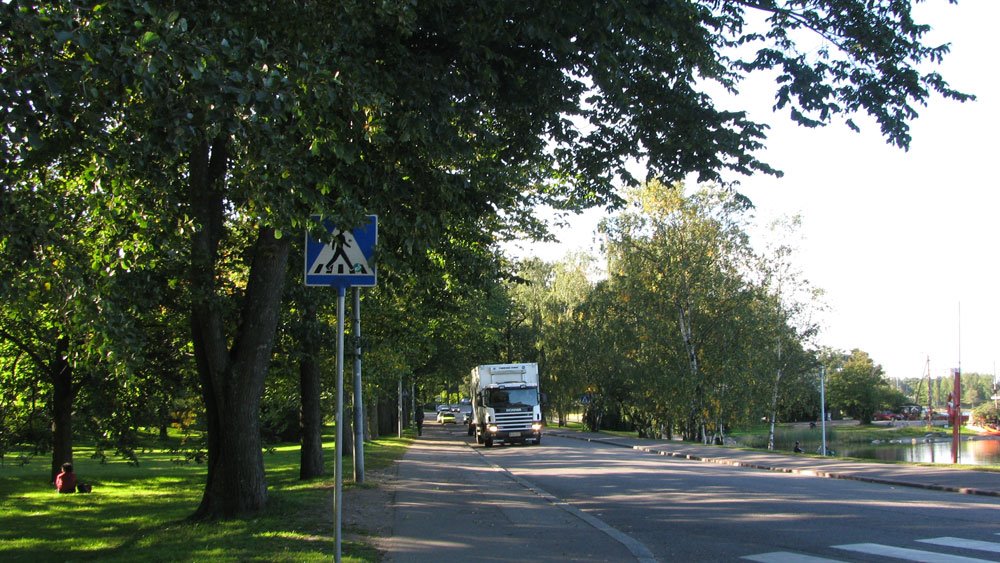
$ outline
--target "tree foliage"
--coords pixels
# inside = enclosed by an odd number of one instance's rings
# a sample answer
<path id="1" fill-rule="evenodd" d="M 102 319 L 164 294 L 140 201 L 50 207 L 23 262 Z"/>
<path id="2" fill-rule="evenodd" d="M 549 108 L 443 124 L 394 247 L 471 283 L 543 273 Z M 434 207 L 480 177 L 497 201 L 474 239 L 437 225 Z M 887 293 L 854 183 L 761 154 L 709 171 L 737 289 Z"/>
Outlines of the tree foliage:
<path id="1" fill-rule="evenodd" d="M 747 203 L 726 190 L 703 188 L 684 195 L 682 185 L 669 190 L 652 183 L 636 195 L 644 214 L 625 214 L 608 224 L 610 282 L 624 293 L 621 298 L 635 317 L 634 328 L 639 345 L 632 353 L 644 373 L 641 379 L 662 381 L 652 402 L 663 407 L 651 417 L 661 425 L 670 420 L 689 439 L 707 440 L 710 434 L 721 435 L 733 422 L 749 420 L 753 413 L 754 396 L 766 392 L 770 365 L 767 354 L 785 320 L 778 316 L 773 301 L 751 283 L 750 270 L 756 265 L 743 223 Z"/>
<path id="2" fill-rule="evenodd" d="M 884 404 L 889 390 L 888 382 L 880 365 L 875 364 L 868 354 L 863 351 L 855 349 L 849 354 L 827 351 L 822 358 L 827 371 L 827 400 L 831 407 L 842 411 L 862 424 L 870 424 L 874 415 Z"/>
<path id="3" fill-rule="evenodd" d="M 929 377 L 903 378 L 895 380 L 899 390 L 917 404 L 925 407 L 931 405 L 940 411 L 944 410 L 948 395 L 954 389 L 953 377 Z M 975 406 L 983 402 L 989 401 L 1000 392 L 994 376 L 990 374 L 974 373 L 962 373 L 962 402 L 967 405 Z M 928 386 L 930 390 L 930 401 L 928 395 Z"/>
<path id="4" fill-rule="evenodd" d="M 764 141 L 765 125 L 748 120 L 743 112 L 719 108 L 707 92 L 712 84 L 737 92 L 741 78 L 757 71 L 777 71 L 776 104 L 808 126 L 863 112 L 874 117 L 888 141 L 906 147 L 909 123 L 931 95 L 967 99 L 924 65 L 938 62 L 948 48 L 923 45 L 927 27 L 911 21 L 909 2 L 846 0 L 767 2 L 714 1 L 527 4 L 439 1 L 241 3 L 167 2 L 36 3 L 16 0 L 0 4 L 0 154 L 3 263 L 35 291 L 50 291 L 54 272 L 33 273 L 28 257 L 51 248 L 50 229 L 60 222 L 64 256 L 82 252 L 91 258 L 87 279 L 64 279 L 42 308 L 5 284 L 23 312 L 69 313 L 74 321 L 37 340 L 101 351 L 88 368 L 120 374 L 123 389 L 133 378 L 123 358 L 141 358 L 156 345 L 191 351 L 201 386 L 208 440 L 208 477 L 199 517 L 233 516 L 261 511 L 268 499 L 260 451 L 260 407 L 281 315 L 292 233 L 312 226 L 306 218 L 318 212 L 349 228 L 370 212 L 381 215 L 385 264 L 397 267 L 404 286 L 408 265 L 458 261 L 426 272 L 461 272 L 462 257 L 490 257 L 497 241 L 518 233 L 545 235 L 530 211 L 539 202 L 566 209 L 621 202 L 614 182 L 637 183 L 625 165 L 634 158 L 646 162 L 651 176 L 673 181 L 695 172 L 703 179 L 719 179 L 724 172 L 777 173 L 754 155 Z M 680 307 L 694 328 L 681 352 L 697 397 L 684 416 L 704 427 L 733 400 L 719 378 L 727 361 L 697 355 L 734 337 L 694 309 Z M 414 336 L 417 349 L 388 352 L 381 367 L 392 372 L 443 364 L 452 352 L 435 338 L 459 336 L 469 328 L 445 318 L 422 328 L 391 288 L 386 302 L 404 310 L 383 313 Z M 178 289 L 148 296 L 148 301 L 173 310 L 175 297 L 189 313 L 191 347 L 161 335 L 133 343 L 129 298 L 137 287 Z M 635 356 L 621 373 L 626 388 L 650 375 L 648 358 Z M 753 298 L 729 275 L 716 290 L 743 309 Z M 797 46 L 806 31 L 823 42 L 817 51 Z M 627 341 L 619 331 L 607 343 L 627 357 Z M 166 312 L 142 318 L 171 327 L 175 318 Z M 72 261 L 50 256 L 48 266 L 68 266 Z M 36 197 L 48 213 L 32 218 Z"/>
<path id="5" fill-rule="evenodd" d="M 514 310 L 538 355 L 553 417 L 562 422 L 568 412 L 582 411 L 590 428 L 634 429 L 644 436 L 680 435 L 691 440 L 722 439 L 729 427 L 751 423 L 778 406 L 784 416 L 806 418 L 818 416 L 815 358 L 809 350 L 812 325 L 795 325 L 791 312 L 809 305 L 796 301 L 810 292 L 784 294 L 784 307 L 770 287 L 760 282 L 779 265 L 776 257 L 755 252 L 746 229 L 748 206 L 734 193 L 709 185 L 686 192 L 680 184 L 668 189 L 654 182 L 633 194 L 634 207 L 608 220 L 602 228 L 608 253 L 607 276 L 591 278 L 592 268 L 586 257 L 572 256 L 554 265 L 526 259 L 517 272 L 523 283 L 513 288 Z M 783 377 L 778 387 L 775 373 L 780 363 Z M 774 352 L 780 341 L 784 353 L 778 358 Z"/>

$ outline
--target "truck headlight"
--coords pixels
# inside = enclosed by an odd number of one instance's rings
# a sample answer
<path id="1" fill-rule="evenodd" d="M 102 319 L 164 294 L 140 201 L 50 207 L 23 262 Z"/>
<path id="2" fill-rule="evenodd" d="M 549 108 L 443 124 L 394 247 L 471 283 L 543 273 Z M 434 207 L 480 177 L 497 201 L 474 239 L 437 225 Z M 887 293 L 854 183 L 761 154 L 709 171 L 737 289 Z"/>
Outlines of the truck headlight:
<path id="1" fill-rule="evenodd" d="M 539 422 L 533 422 L 531 426 L 532 430 L 536 432 L 541 430 L 542 426 L 543 425 Z"/>
<path id="2" fill-rule="evenodd" d="M 487 430 L 492 433 L 496 433 L 499 429 L 497 425 L 492 424 L 487 426 Z"/>

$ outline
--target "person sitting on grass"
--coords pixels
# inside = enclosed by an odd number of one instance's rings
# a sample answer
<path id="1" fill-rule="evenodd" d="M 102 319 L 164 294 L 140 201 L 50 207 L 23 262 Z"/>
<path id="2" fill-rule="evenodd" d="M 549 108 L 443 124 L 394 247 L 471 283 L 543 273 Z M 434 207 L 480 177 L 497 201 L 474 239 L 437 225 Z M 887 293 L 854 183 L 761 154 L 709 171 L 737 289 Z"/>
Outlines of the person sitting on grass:
<path id="1" fill-rule="evenodd" d="M 76 492 L 76 487 L 77 481 L 72 464 L 67 462 L 62 465 L 62 471 L 56 476 L 55 483 L 56 488 L 59 493 L 72 493 Z"/>

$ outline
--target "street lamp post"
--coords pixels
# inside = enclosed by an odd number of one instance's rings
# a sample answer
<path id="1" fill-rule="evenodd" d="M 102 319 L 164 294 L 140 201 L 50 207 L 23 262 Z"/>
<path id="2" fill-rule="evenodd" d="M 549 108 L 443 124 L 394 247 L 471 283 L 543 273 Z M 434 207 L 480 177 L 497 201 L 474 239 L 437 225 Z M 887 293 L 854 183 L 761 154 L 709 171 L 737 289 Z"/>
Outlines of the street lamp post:
<path id="1" fill-rule="evenodd" d="M 825 392 L 825 367 L 821 366 L 820 370 L 821 414 L 821 434 L 822 432 L 821 451 L 822 455 L 827 456 L 826 425 Z"/>

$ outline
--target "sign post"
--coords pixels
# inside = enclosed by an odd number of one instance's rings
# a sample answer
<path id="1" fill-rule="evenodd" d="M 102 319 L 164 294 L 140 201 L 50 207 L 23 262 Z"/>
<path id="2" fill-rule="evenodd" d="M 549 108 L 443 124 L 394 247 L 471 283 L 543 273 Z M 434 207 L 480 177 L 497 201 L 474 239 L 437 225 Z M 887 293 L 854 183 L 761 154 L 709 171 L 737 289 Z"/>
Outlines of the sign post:
<path id="1" fill-rule="evenodd" d="M 342 462 L 343 448 L 343 412 L 344 400 L 343 393 L 344 371 L 344 356 L 343 352 L 344 338 L 344 319 L 345 287 L 337 287 L 338 294 L 337 303 L 337 331 L 336 376 L 336 404 L 335 427 L 335 487 L 334 491 L 335 561 L 340 563 L 342 550 L 342 498 L 343 466 Z"/>
<path id="2" fill-rule="evenodd" d="M 336 287 L 338 291 L 337 305 L 336 380 L 335 453 L 334 519 L 335 523 L 335 562 L 341 562 L 342 532 L 343 434 L 344 412 L 344 315 L 346 288 L 351 287 L 370 287 L 376 285 L 377 278 L 373 256 L 377 240 L 377 216 L 371 215 L 366 224 L 350 231 L 341 229 L 330 221 L 314 215 L 313 220 L 322 221 L 328 236 L 322 239 L 313 238 L 306 230 L 304 282 L 306 286 Z M 360 324 L 360 300 L 356 291 L 355 312 L 358 328 Z M 355 359 L 355 383 L 360 379 L 360 360 Z M 363 442 L 359 441 L 354 445 L 356 450 L 363 449 Z M 355 406 L 358 412 L 364 407 L 358 401 Z M 364 420 L 359 416 L 356 420 Z"/>
<path id="3" fill-rule="evenodd" d="M 354 305 L 354 339 L 355 343 L 354 372 L 355 435 L 354 462 L 354 476 L 356 484 L 361 484 L 365 482 L 364 457 L 364 419 L 362 393 L 361 364 L 362 347 L 360 309 L 360 288 L 355 287 L 353 291 Z"/>

